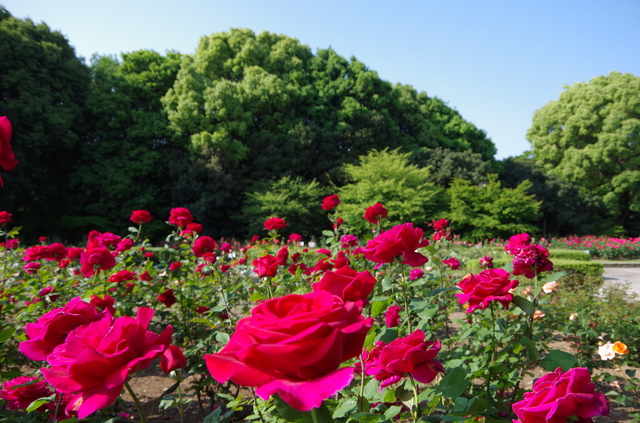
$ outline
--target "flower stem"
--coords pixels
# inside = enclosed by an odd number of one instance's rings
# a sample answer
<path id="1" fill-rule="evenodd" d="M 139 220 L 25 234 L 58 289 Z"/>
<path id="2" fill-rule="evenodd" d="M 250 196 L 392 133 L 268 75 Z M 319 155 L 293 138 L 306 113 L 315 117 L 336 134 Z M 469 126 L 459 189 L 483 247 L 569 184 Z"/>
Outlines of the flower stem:
<path id="1" fill-rule="evenodd" d="M 178 404 L 178 408 L 180 413 L 180 417 L 181 423 L 184 423 L 184 411 L 183 398 L 180 384 L 181 380 L 181 379 L 180 375 L 176 372 L 175 379 L 178 384 L 177 388 L 179 401 Z"/>
<path id="2" fill-rule="evenodd" d="M 142 405 L 132 389 L 127 381 L 125 381 L 124 384 L 125 387 L 133 399 L 137 407 L 140 417 L 140 419 L 141 423 L 148 423 L 148 421 L 143 409 Z"/>
<path id="3" fill-rule="evenodd" d="M 412 387 L 414 398 L 413 400 L 414 404 L 414 410 L 412 410 L 412 414 L 414 421 L 414 422 L 418 423 L 417 422 L 421 416 L 421 411 L 419 405 L 419 399 L 417 387 L 414 379 L 410 374 L 409 376 Z"/>

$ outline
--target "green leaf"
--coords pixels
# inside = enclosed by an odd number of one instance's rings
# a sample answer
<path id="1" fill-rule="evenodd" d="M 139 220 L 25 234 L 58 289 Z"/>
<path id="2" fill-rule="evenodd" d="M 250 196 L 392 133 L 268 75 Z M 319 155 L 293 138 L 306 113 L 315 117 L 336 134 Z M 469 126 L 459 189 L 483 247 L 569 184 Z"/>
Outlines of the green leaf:
<path id="1" fill-rule="evenodd" d="M 567 272 L 563 271 L 559 271 L 546 276 L 545 278 L 541 280 L 542 283 L 553 282 L 551 281 L 556 281 L 562 277 L 567 275 Z"/>
<path id="2" fill-rule="evenodd" d="M 334 236 L 334 232 L 329 230 L 323 230 L 322 233 L 325 237 L 332 237 Z"/>
<path id="3" fill-rule="evenodd" d="M 384 420 L 390 420 L 392 419 L 400 413 L 402 409 L 402 406 L 391 406 L 391 407 L 387 409 L 384 413 L 383 418 L 384 416 Z"/>
<path id="4" fill-rule="evenodd" d="M 395 397 L 400 400 L 402 401 L 406 401 L 410 400 L 413 396 L 413 395 L 412 391 L 405 389 L 404 384 L 403 384 L 399 386 L 398 386 L 395 391 Z"/>
<path id="5" fill-rule="evenodd" d="M 566 352 L 559 350 L 551 350 L 547 356 L 543 358 L 540 362 L 540 366 L 550 371 L 555 371 L 559 366 L 565 372 L 572 368 L 576 366 L 577 360 L 574 356 Z"/>
<path id="6" fill-rule="evenodd" d="M 440 382 L 439 387 L 445 397 L 452 399 L 461 396 L 467 388 L 469 384 L 469 380 L 467 380 L 467 371 L 462 367 L 456 367 L 450 372 L 446 374 Z"/>
<path id="7" fill-rule="evenodd" d="M 224 332 L 217 332 L 215 336 L 216 341 L 223 345 L 225 345 L 229 342 L 230 338 L 229 334 L 228 334 Z"/>
<path id="8" fill-rule="evenodd" d="M 419 317 L 430 320 L 434 317 L 437 312 L 438 312 L 439 308 L 437 305 L 431 305 L 417 313 Z"/>
<path id="9" fill-rule="evenodd" d="M 253 302 L 264 299 L 267 299 L 268 297 L 258 291 L 255 291 L 250 297 L 250 301 Z"/>
<path id="10" fill-rule="evenodd" d="M 524 311 L 527 315 L 531 316 L 534 314 L 535 310 L 535 306 L 527 299 L 523 297 L 519 296 L 514 296 L 512 302 Z"/>
<path id="11" fill-rule="evenodd" d="M 55 399 L 55 395 L 50 395 L 52 396 L 40 398 L 36 400 L 33 401 L 27 408 L 27 412 L 29 412 L 33 411 L 37 409 L 43 405 L 51 402 Z"/>
<path id="12" fill-rule="evenodd" d="M 391 289 L 391 288 L 393 284 L 393 279 L 389 277 L 385 277 L 382 281 L 382 291 L 385 292 Z"/>
<path id="13" fill-rule="evenodd" d="M 390 305 L 392 301 L 391 299 L 388 299 L 384 301 L 372 301 L 371 306 L 371 311 L 372 317 L 376 317 L 377 316 L 385 310 L 386 310 L 389 305 Z"/>
<path id="14" fill-rule="evenodd" d="M 331 414 L 324 401 L 320 407 L 307 412 L 302 412 L 293 408 L 278 395 L 274 393 L 273 397 L 278 413 L 282 418 L 292 423 L 332 423 L 333 421 Z"/>
<path id="15" fill-rule="evenodd" d="M 0 331 L 0 343 L 6 342 L 7 340 L 11 338 L 16 331 L 16 329 L 12 327 L 8 327 Z"/>
<path id="16" fill-rule="evenodd" d="M 540 354 L 534 343 L 528 338 L 524 336 L 521 339 L 522 343 L 526 349 L 527 351 L 527 355 L 529 359 L 530 362 L 535 362 L 539 360 L 540 356 Z"/>
<path id="17" fill-rule="evenodd" d="M 397 339 L 398 335 L 398 330 L 394 328 L 388 328 L 387 326 L 381 334 L 380 338 L 378 339 L 380 340 L 387 344 L 396 339 Z"/>
<path id="18" fill-rule="evenodd" d="M 332 415 L 334 419 L 338 418 L 342 418 L 346 416 L 351 412 L 349 411 L 355 410 L 357 407 L 357 402 L 352 400 L 347 400 L 339 405 L 335 410 Z"/>

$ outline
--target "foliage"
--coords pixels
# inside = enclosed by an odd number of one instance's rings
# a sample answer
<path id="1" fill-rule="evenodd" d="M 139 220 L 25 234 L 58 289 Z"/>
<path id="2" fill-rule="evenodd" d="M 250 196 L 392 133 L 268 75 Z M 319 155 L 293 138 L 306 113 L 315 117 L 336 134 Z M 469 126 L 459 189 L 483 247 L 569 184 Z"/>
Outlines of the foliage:
<path id="1" fill-rule="evenodd" d="M 536 112 L 527 136 L 532 145 L 536 163 L 544 172 L 558 175 L 584 189 L 593 193 L 601 199 L 608 213 L 628 232 L 637 233 L 640 223 L 640 170 L 637 165 L 640 151 L 640 78 L 631 74 L 612 72 L 608 75 L 595 77 L 587 83 L 577 83 L 570 87 L 566 86 L 557 101 L 553 101 Z"/>
<path id="2" fill-rule="evenodd" d="M 557 238 L 552 240 L 552 246 L 588 251 L 591 257 L 607 259 L 632 259 L 640 257 L 640 238 L 626 238 L 586 236 L 580 237 L 572 236 L 574 237 Z"/>
<path id="3" fill-rule="evenodd" d="M 77 193 L 74 203 L 67 212 L 64 222 L 78 230 L 92 230 L 97 224 L 111 231 L 121 231 L 126 228 L 118 221 L 131 210 L 145 209 L 156 215 L 166 213 L 170 206 L 169 167 L 174 154 L 167 128 L 167 120 L 159 99 L 173 83 L 182 57 L 176 53 L 168 53 L 165 57 L 153 51 L 141 50 L 123 55 L 121 64 L 115 57 L 97 56 L 92 59 L 92 92 L 87 104 L 91 117 L 91 126 L 87 140 L 82 143 L 80 150 L 82 159 L 71 177 L 70 187 Z"/>
<path id="4" fill-rule="evenodd" d="M 536 231 L 533 223 L 537 219 L 540 203 L 534 200 L 533 196 L 526 193 L 532 184 L 526 180 L 514 188 L 503 188 L 495 174 L 489 174 L 488 183 L 476 186 L 467 181 L 460 179 L 454 179 L 447 193 L 449 209 L 443 216 L 450 220 L 454 231 L 458 233 L 464 238 L 478 241 L 487 239 L 508 237 L 511 233 Z"/>
<path id="5" fill-rule="evenodd" d="M 422 224 L 426 221 L 428 216 L 433 216 L 442 206 L 440 198 L 441 190 L 432 183 L 428 182 L 430 171 L 426 168 L 419 168 L 415 165 L 409 163 L 410 153 L 401 153 L 398 149 L 390 151 L 386 149 L 381 151 L 373 150 L 365 156 L 360 156 L 360 163 L 356 165 L 346 165 L 344 170 L 352 182 L 338 189 L 342 203 L 338 206 L 339 214 L 345 221 L 354 233 L 363 234 L 370 229 L 370 225 L 363 219 L 363 214 L 366 208 L 376 203 L 382 203 L 389 211 L 388 218 L 383 220 L 383 225 L 388 227 L 407 222 Z"/>
<path id="6" fill-rule="evenodd" d="M 45 23 L 36 24 L 29 19 L 22 20 L 14 17 L 5 9 L 0 7 L 0 116 L 7 115 L 13 126 L 12 146 L 20 163 L 12 172 L 3 177 L 5 181 L 0 202 L 0 208 L 14 210 L 15 217 L 25 224 L 25 235 L 33 239 L 42 234 L 61 230 L 58 218 L 75 199 L 75 193 L 68 190 L 68 178 L 79 155 L 79 146 L 86 133 L 86 125 L 84 105 L 88 95 L 90 79 L 89 69 L 75 54 L 74 49 L 60 32 L 51 30 Z"/>
<path id="7" fill-rule="evenodd" d="M 569 249 L 549 249 L 550 257 L 554 259 L 567 260 L 588 261 L 592 259 L 588 252 Z"/>
<path id="8" fill-rule="evenodd" d="M 327 192 L 317 181 L 306 182 L 298 178 L 285 177 L 270 183 L 263 183 L 247 194 L 247 199 L 244 204 L 242 214 L 238 220 L 242 222 L 247 236 L 263 233 L 264 229 L 262 223 L 270 217 L 277 217 L 284 218 L 288 224 L 285 233 L 297 233 L 305 237 L 318 236 L 323 226 L 328 226 L 326 217 L 319 206 Z"/>
<path id="9" fill-rule="evenodd" d="M 432 150 L 423 150 L 414 154 L 415 157 L 413 161 L 420 167 L 429 167 L 430 173 L 429 181 L 438 186 L 448 187 L 455 178 L 467 180 L 476 185 L 487 181 L 488 166 L 479 153 L 475 153 L 469 150 L 458 152 L 439 147 Z"/>

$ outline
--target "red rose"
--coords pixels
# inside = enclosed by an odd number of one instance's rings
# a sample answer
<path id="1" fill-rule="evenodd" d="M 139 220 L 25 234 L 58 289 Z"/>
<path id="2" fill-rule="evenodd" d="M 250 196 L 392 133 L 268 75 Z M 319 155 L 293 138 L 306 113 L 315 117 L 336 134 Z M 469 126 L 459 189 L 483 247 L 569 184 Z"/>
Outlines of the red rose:
<path id="1" fill-rule="evenodd" d="M 96 270 L 108 270 L 114 267 L 116 263 L 115 258 L 107 248 L 103 247 L 99 247 L 83 252 L 80 255 L 81 271 L 86 278 L 93 276 Z"/>
<path id="2" fill-rule="evenodd" d="M 57 292 L 54 287 L 50 286 L 49 286 L 40 290 L 38 294 L 39 297 L 44 298 L 47 296 L 51 302 L 55 302 L 58 299 L 59 295 L 55 294 Z"/>
<path id="3" fill-rule="evenodd" d="M 490 269 L 494 267 L 493 262 L 493 257 L 489 255 L 485 256 L 480 259 L 479 260 L 480 266 L 481 264 L 482 269 Z"/>
<path id="4" fill-rule="evenodd" d="M 478 308 L 485 309 L 491 301 L 498 301 L 507 309 L 514 296 L 508 291 L 518 286 L 519 283 L 517 279 L 509 280 L 509 273 L 502 269 L 487 269 L 477 275 L 468 275 L 459 282 L 458 287 L 464 292 L 456 294 L 459 299 L 460 304 L 468 303 L 467 313 L 471 313 Z"/>
<path id="5" fill-rule="evenodd" d="M 99 319 L 101 316 L 96 308 L 77 297 L 69 301 L 65 306 L 51 310 L 38 319 L 37 323 L 27 323 L 25 327 L 26 334 L 28 339 L 19 343 L 19 351 L 32 360 L 41 361 L 46 360 L 48 354 L 50 354 L 57 345 L 63 343 L 68 333 L 77 327 Z"/>
<path id="6" fill-rule="evenodd" d="M 0 119 L 0 166 L 6 171 L 12 171 L 18 163 L 16 159 L 10 143 L 12 132 L 12 125 L 6 116 L 2 116 Z M 0 176 L 0 188 L 3 184 L 3 180 Z"/>
<path id="7" fill-rule="evenodd" d="M 367 297 L 371 294 L 375 286 L 376 280 L 369 271 L 359 272 L 347 266 L 344 266 L 335 271 L 326 271 L 320 281 L 312 285 L 313 291 L 326 291 L 341 298 L 346 301 L 356 301 L 361 300 L 366 301 Z"/>
<path id="8" fill-rule="evenodd" d="M 162 302 L 166 307 L 170 307 L 175 304 L 177 300 L 172 289 L 166 289 L 164 292 L 157 297 L 158 301 Z"/>
<path id="9" fill-rule="evenodd" d="M 385 314 L 385 322 L 388 328 L 392 328 L 398 326 L 400 319 L 400 315 L 401 307 L 396 305 L 392 305 L 388 307 L 388 308 Z"/>
<path id="10" fill-rule="evenodd" d="M 411 334 L 403 338 L 396 339 L 387 344 L 380 340 L 370 352 L 363 351 L 366 374 L 373 375 L 376 380 L 383 382 L 379 385 L 381 389 L 399 381 L 409 374 L 416 380 L 422 383 L 429 383 L 435 379 L 438 373 L 444 372 L 443 366 L 435 359 L 441 347 L 438 341 L 424 341 L 425 335 L 421 330 L 417 330 Z"/>
<path id="11" fill-rule="evenodd" d="M 201 224 L 192 222 L 192 223 L 187 224 L 186 229 L 188 231 L 194 233 L 199 234 L 203 231 L 203 227 Z"/>
<path id="12" fill-rule="evenodd" d="M 133 247 L 134 243 L 134 241 L 130 238 L 124 238 L 117 244 L 116 251 L 118 252 L 122 252 L 127 251 Z"/>
<path id="13" fill-rule="evenodd" d="M 540 422 L 559 423 L 567 422 L 570 418 L 577 417 L 577 422 L 591 422 L 593 417 L 599 415 L 608 416 L 610 408 L 608 402 L 604 394 L 595 391 L 595 384 L 591 382 L 590 374 L 588 368 L 573 368 L 564 373 L 561 368 L 557 368 L 555 372 L 547 374 L 536 380 L 532 388 L 532 392 L 525 393 L 522 401 L 513 404 L 513 410 L 522 423 L 536 423 Z"/>
<path id="14" fill-rule="evenodd" d="M 148 270 L 145 270 L 144 272 L 140 274 L 139 278 L 143 281 L 150 281 L 154 278 L 149 274 Z"/>
<path id="15" fill-rule="evenodd" d="M 115 299 L 107 294 L 102 298 L 96 295 L 92 295 L 90 301 L 91 305 L 97 308 L 105 309 L 109 310 L 112 315 L 116 311 L 113 307 L 115 303 Z"/>
<path id="16" fill-rule="evenodd" d="M 258 275 L 260 277 L 271 277 L 277 275 L 277 270 L 280 260 L 272 255 L 268 255 L 255 259 L 253 262 L 254 270 Z"/>
<path id="17" fill-rule="evenodd" d="M 203 314 L 210 310 L 210 308 L 205 306 L 198 306 L 195 311 L 199 314 Z"/>
<path id="18" fill-rule="evenodd" d="M 287 224 L 284 219 L 276 217 L 272 217 L 274 218 L 267 219 L 264 223 L 264 228 L 267 230 L 277 230 L 285 228 Z"/>
<path id="19" fill-rule="evenodd" d="M 152 220 L 151 214 L 148 211 L 144 210 L 134 210 L 136 211 L 132 211 L 130 219 L 131 221 L 140 225 L 145 224 Z"/>
<path id="20" fill-rule="evenodd" d="M 332 195 L 324 198 L 323 202 L 321 206 L 323 210 L 327 211 L 331 210 L 340 204 L 340 200 L 338 195 Z"/>
<path id="21" fill-rule="evenodd" d="M 193 217 L 191 213 L 188 209 L 179 207 L 180 208 L 175 208 L 171 209 L 169 219 L 168 218 L 169 223 L 177 226 L 181 228 L 186 227 L 188 224 L 193 222 Z"/>
<path id="22" fill-rule="evenodd" d="M 449 222 L 449 220 L 445 219 L 441 219 L 439 220 L 435 220 L 429 225 L 432 226 L 436 231 L 440 231 L 444 229 L 448 226 Z"/>
<path id="23" fill-rule="evenodd" d="M 45 379 L 59 392 L 74 395 L 66 408 L 68 414 L 77 410 L 79 419 L 83 419 L 92 413 L 113 403 L 120 394 L 126 381 L 132 374 L 149 366 L 153 360 L 161 356 L 170 343 L 173 328 L 168 325 L 160 335 L 147 330 L 154 313 L 152 309 L 140 307 L 135 319 L 127 316 L 115 318 L 109 314 L 103 315 L 99 320 L 76 328 L 67 337 L 64 343 L 59 345 L 46 359 L 52 367 L 40 369 Z"/>
<path id="24" fill-rule="evenodd" d="M 14 410 L 26 410 L 32 402 L 38 399 L 50 396 L 53 393 L 48 385 L 38 377 L 21 376 L 4 382 L 0 391 L 0 395 L 7 403 L 7 408 Z"/>
<path id="25" fill-rule="evenodd" d="M 10 222 L 12 214 L 9 213 L 5 211 L 1 211 L 0 214 L 0 225 L 3 225 Z"/>
<path id="26" fill-rule="evenodd" d="M 321 405 L 322 401 L 348 385 L 352 381 L 354 369 L 350 367 L 339 368 L 341 363 L 359 355 L 367 333 L 373 322 L 361 315 L 363 306 L 361 302 L 345 302 L 324 290 L 303 295 L 294 294 L 267 300 L 257 306 L 251 311 L 251 315 L 240 320 L 235 331 L 227 345 L 218 353 L 204 355 L 209 373 L 221 384 L 230 379 L 238 385 L 258 387 L 256 393 L 265 400 L 276 393 L 294 408 L 301 411 L 308 411 Z"/>
<path id="27" fill-rule="evenodd" d="M 528 244 L 530 245 L 521 245 L 511 251 L 511 254 L 515 256 L 512 262 L 514 275 L 524 275 L 530 279 L 545 271 L 553 271 L 553 264 L 548 258 L 549 254 L 548 250 L 540 245 Z"/>
<path id="28" fill-rule="evenodd" d="M 380 224 L 381 220 L 388 216 L 388 210 L 381 203 L 377 203 L 372 206 L 366 209 L 364 215 L 363 214 L 364 219 L 373 224 L 376 225 Z"/>
<path id="29" fill-rule="evenodd" d="M 37 272 L 41 267 L 41 265 L 39 263 L 35 262 L 29 262 L 25 264 L 24 268 L 23 268 L 26 273 L 31 274 L 36 274 Z"/>
<path id="30" fill-rule="evenodd" d="M 5 245 L 7 249 L 13 249 L 18 248 L 19 244 L 19 239 L 15 238 L 11 239 L 9 239 L 6 241 L 6 245 Z"/>
<path id="31" fill-rule="evenodd" d="M 233 250 L 233 246 L 230 244 L 225 242 L 221 244 L 220 249 L 223 253 L 227 254 L 231 252 Z"/>
<path id="32" fill-rule="evenodd" d="M 424 276 L 424 272 L 422 269 L 418 268 L 415 268 L 411 270 L 409 274 L 410 278 L 411 281 L 422 278 Z"/>
<path id="33" fill-rule="evenodd" d="M 197 257 L 202 257 L 206 253 L 213 253 L 217 247 L 217 242 L 208 236 L 200 236 L 194 241 L 192 249 L 193 254 Z"/>
<path id="34" fill-rule="evenodd" d="M 457 270 L 460 269 L 460 263 L 458 259 L 456 258 L 448 258 L 450 259 L 446 259 L 442 260 L 442 263 L 446 265 L 451 269 L 453 270 Z"/>
<path id="35" fill-rule="evenodd" d="M 303 237 L 300 235 L 296 233 L 291 233 L 293 234 L 289 235 L 289 242 L 294 243 L 299 243 L 303 241 Z"/>
<path id="36" fill-rule="evenodd" d="M 175 271 L 179 270 L 182 266 L 183 265 L 182 262 L 178 261 L 176 262 L 174 262 L 170 263 L 169 268 L 169 270 L 174 271 Z"/>
<path id="37" fill-rule="evenodd" d="M 415 251 L 419 248 L 429 245 L 428 240 L 422 238 L 424 233 L 422 229 L 418 228 L 414 228 L 412 223 L 406 223 L 394 227 L 388 231 L 380 234 L 376 237 L 369 241 L 367 245 L 361 252 L 368 260 L 378 263 L 390 263 L 394 261 L 396 257 L 402 254 L 403 258 L 402 263 L 415 267 L 421 266 L 428 261 L 427 257 Z"/>
<path id="38" fill-rule="evenodd" d="M 184 368 L 187 364 L 187 360 L 182 351 L 179 347 L 174 345 L 170 345 L 164 352 L 160 362 L 160 366 L 161 370 L 165 373 L 169 373 L 175 370 Z"/>
<path id="39" fill-rule="evenodd" d="M 121 270 L 114 274 L 107 279 L 111 282 L 118 283 L 134 280 L 138 279 L 137 278 L 137 274 L 131 271 L 127 270 Z"/>

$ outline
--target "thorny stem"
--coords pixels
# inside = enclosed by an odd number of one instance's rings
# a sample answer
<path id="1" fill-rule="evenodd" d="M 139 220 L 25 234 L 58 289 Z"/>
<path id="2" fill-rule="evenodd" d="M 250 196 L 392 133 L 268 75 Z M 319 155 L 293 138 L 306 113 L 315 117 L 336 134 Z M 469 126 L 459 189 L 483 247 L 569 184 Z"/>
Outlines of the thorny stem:
<path id="1" fill-rule="evenodd" d="M 129 384 L 126 380 L 124 383 L 125 387 L 133 399 L 139 412 L 140 418 L 141 423 L 148 423 L 148 421 L 143 409 L 142 405 Z"/>

